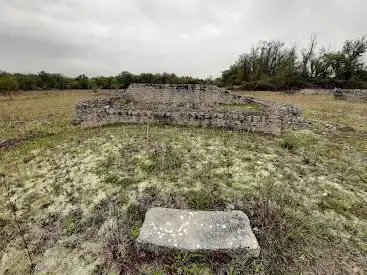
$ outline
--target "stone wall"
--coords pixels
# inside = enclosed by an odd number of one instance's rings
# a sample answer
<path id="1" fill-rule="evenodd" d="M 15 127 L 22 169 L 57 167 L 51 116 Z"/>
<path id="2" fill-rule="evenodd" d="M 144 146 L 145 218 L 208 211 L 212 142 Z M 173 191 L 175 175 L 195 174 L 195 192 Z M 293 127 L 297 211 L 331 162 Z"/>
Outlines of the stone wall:
<path id="1" fill-rule="evenodd" d="M 357 101 L 367 102 L 367 90 L 361 90 L 341 89 L 334 89 L 333 92 L 334 97 L 337 99 L 346 100 L 346 101 L 359 102 Z"/>
<path id="2" fill-rule="evenodd" d="M 128 90 L 129 95 L 137 99 L 140 103 L 157 104 L 162 104 L 169 105 L 179 103 L 196 103 L 201 105 L 202 107 L 208 104 L 215 104 L 221 102 L 228 102 L 228 100 L 232 100 L 231 96 L 223 90 L 213 85 L 187 84 L 180 84 L 176 85 L 172 84 L 131 84 Z"/>
<path id="3" fill-rule="evenodd" d="M 87 101 L 77 104 L 76 109 L 77 121 L 84 127 L 118 123 L 139 123 L 170 124 L 186 126 L 222 128 L 245 131 L 279 134 L 283 127 L 300 124 L 302 122 L 300 110 L 295 106 L 259 100 L 253 98 L 236 96 L 212 86 L 194 85 L 156 85 L 134 84 L 126 91 L 115 97 Z"/>

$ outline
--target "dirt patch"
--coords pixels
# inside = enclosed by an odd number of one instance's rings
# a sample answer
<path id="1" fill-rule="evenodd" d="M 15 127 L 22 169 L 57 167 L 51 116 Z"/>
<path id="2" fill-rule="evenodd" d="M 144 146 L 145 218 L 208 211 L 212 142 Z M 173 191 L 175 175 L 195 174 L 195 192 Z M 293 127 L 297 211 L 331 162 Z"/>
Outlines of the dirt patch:
<path id="1" fill-rule="evenodd" d="M 34 140 L 40 137 L 42 135 L 38 134 L 32 134 L 22 137 L 18 138 L 14 138 L 2 141 L 0 141 L 0 149 L 10 149 L 16 147 L 16 146 L 25 142 Z"/>

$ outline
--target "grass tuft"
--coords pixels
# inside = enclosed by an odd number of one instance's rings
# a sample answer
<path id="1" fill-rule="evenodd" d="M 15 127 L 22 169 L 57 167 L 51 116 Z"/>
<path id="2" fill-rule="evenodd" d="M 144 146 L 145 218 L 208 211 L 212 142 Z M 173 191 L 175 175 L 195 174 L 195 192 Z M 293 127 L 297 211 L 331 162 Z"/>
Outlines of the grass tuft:
<path id="1" fill-rule="evenodd" d="M 188 193 L 187 202 L 189 208 L 199 210 L 209 210 L 222 209 L 223 211 L 225 203 L 223 199 L 221 199 L 218 193 L 211 190 L 206 189 L 202 189 L 198 190 L 194 190 Z"/>

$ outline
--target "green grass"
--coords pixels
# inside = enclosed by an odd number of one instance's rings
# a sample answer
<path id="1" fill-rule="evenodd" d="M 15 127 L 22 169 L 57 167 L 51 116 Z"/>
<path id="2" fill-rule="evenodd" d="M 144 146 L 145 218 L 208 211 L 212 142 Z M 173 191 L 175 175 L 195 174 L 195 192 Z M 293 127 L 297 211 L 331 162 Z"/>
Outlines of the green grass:
<path id="1" fill-rule="evenodd" d="M 290 151 L 294 153 L 303 148 L 308 148 L 312 147 L 313 144 L 317 144 L 318 140 L 317 139 L 317 135 L 310 131 L 306 130 L 307 131 L 301 131 L 290 133 L 284 133 L 282 138 L 280 142 L 280 147 L 281 147 Z"/>
<path id="2" fill-rule="evenodd" d="M 38 106 L 32 106 L 32 116 L 27 123 L 32 128 L 37 122 L 41 130 L 54 133 L 19 145 L 13 149 L 0 151 L 0 173 L 4 173 L 10 189 L 11 200 L 15 203 L 17 216 L 21 221 L 36 265 L 35 272 L 48 272 L 71 273 L 76 270 L 82 273 L 105 272 L 126 272 L 155 274 L 166 273 L 211 274 L 217 272 L 257 274 L 284 274 L 319 273 L 324 274 L 361 272 L 367 268 L 365 264 L 367 227 L 366 207 L 367 203 L 367 137 L 364 127 L 356 127 L 355 133 L 332 131 L 319 125 L 320 121 L 332 123 L 336 120 L 326 121 L 327 113 L 319 116 L 313 111 L 319 108 L 318 97 L 305 98 L 305 113 L 314 113 L 314 129 L 298 131 L 289 131 L 278 137 L 257 134 L 205 129 L 160 126 L 132 125 L 119 125 L 89 129 L 80 129 L 69 125 L 73 118 L 71 113 L 76 96 L 74 92 L 56 96 L 69 98 L 57 103 L 49 99 L 50 93 L 35 95 Z M 142 256 L 135 250 L 134 241 L 137 237 L 147 209 L 154 206 L 214 210 L 240 209 L 248 214 L 262 250 L 261 258 L 255 259 L 229 258 L 222 254 L 219 258 L 192 254 L 173 254 L 156 257 L 149 255 Z M 0 274 L 8 267 L 10 273 L 23 273 L 30 267 L 23 249 L 19 232 L 16 228 L 6 200 L 0 202 L 0 234 L 5 237 L 0 240 Z M 18 99 L 7 102 L 7 110 L 17 110 L 19 102 L 27 103 L 27 95 L 19 95 Z M 43 121 L 43 107 L 51 112 L 56 103 L 63 112 Z M 8 137 L 19 137 L 22 132 L 5 123 L 4 131 L 9 130 Z M 360 110 L 352 102 L 348 108 L 359 120 Z M 283 101 L 281 94 L 270 95 Z M 336 118 L 340 122 L 346 122 L 345 118 Z M 64 125 L 52 130 L 52 125 Z M 266 92 L 259 96 L 270 97 Z"/>
<path id="3" fill-rule="evenodd" d="M 205 210 L 214 210 L 219 207 L 223 207 L 223 203 L 218 196 L 218 192 L 216 192 L 212 190 L 205 189 L 202 189 L 198 190 L 194 190 L 188 194 L 187 203 L 187 204 L 190 209 Z"/>

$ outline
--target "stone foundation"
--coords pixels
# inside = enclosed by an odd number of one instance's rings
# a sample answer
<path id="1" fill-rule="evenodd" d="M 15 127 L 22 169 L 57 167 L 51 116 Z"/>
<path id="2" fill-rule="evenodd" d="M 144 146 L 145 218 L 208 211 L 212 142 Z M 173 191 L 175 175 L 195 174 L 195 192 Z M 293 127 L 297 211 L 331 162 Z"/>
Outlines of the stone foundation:
<path id="1" fill-rule="evenodd" d="M 137 123 L 170 124 L 186 126 L 220 128 L 230 129 L 242 131 L 259 132 L 274 134 L 279 134 L 284 126 L 296 126 L 302 123 L 301 112 L 296 106 L 258 100 L 253 98 L 236 96 L 212 86 L 196 85 L 172 85 L 166 84 L 162 85 L 132 84 L 129 89 L 114 97 L 83 102 L 76 105 L 77 121 L 84 127 L 118 123 Z"/>
<path id="2" fill-rule="evenodd" d="M 348 101 L 357 102 L 359 101 L 363 102 L 367 102 L 367 90 L 359 90 L 341 89 L 334 89 L 333 92 L 334 98 Z"/>

